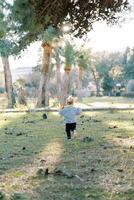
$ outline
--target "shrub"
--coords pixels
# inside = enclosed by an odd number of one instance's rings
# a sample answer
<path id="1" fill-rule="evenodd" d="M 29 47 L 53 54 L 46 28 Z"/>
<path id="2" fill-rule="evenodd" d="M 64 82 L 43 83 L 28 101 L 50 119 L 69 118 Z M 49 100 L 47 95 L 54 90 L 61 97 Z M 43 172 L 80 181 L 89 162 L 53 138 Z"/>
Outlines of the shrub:
<path id="1" fill-rule="evenodd" d="M 134 92 L 124 92 L 124 94 L 123 92 L 121 96 L 125 97 L 129 97 L 134 98 Z"/>
<path id="2" fill-rule="evenodd" d="M 4 93 L 5 91 L 6 90 L 2 87 L 0 87 L 0 93 Z"/>
<path id="3" fill-rule="evenodd" d="M 129 80 L 127 86 L 127 92 L 129 93 L 130 92 L 134 92 L 134 80 L 132 79 L 133 80 Z"/>

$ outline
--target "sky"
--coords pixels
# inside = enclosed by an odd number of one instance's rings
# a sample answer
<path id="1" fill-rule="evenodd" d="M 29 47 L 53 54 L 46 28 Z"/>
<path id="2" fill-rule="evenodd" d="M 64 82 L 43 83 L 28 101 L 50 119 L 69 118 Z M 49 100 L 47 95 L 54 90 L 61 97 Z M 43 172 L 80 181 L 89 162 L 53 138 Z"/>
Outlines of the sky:
<path id="1" fill-rule="evenodd" d="M 122 51 L 128 46 L 133 47 L 134 45 L 134 19 L 129 22 L 125 24 L 120 27 L 118 26 L 108 27 L 106 24 L 102 23 L 96 23 L 95 26 L 94 30 L 90 33 L 89 34 L 89 38 L 91 38 L 91 40 L 89 44 L 95 52 L 96 51 L 104 51 L 102 50 L 109 51 Z"/>
<path id="2" fill-rule="evenodd" d="M 120 27 L 116 25 L 111 27 L 107 26 L 104 22 L 94 24 L 93 29 L 92 31 L 88 33 L 88 42 L 86 45 L 94 51 L 107 51 L 111 52 L 120 51 L 124 51 L 127 46 L 132 47 L 134 47 L 134 19 L 131 19 L 130 21 L 125 24 L 121 24 L 123 25 Z M 21 58 L 21 59 L 16 58 L 15 60 L 12 56 L 10 59 L 10 62 L 11 68 L 22 67 L 29 67 L 37 65 L 39 54 L 38 52 L 41 44 L 40 42 L 33 43 L 23 54 Z"/>
<path id="3" fill-rule="evenodd" d="M 24 51 L 20 56 L 21 56 L 20 58 L 16 57 L 14 57 L 10 56 L 9 63 L 10 61 L 10 67 L 13 69 L 21 67 L 32 67 L 37 66 L 37 65 L 39 58 L 39 50 L 41 47 L 41 42 L 36 42 L 32 44 L 31 43 L 30 47 L 26 48 L 28 49 Z"/>
<path id="4" fill-rule="evenodd" d="M 134 47 L 134 13 L 132 13 L 128 16 L 129 20 L 125 21 L 127 22 L 121 24 L 119 27 L 118 25 L 112 26 L 105 25 L 107 24 L 103 22 L 98 22 L 93 25 L 93 30 L 87 34 L 88 41 L 89 42 L 85 45 L 92 49 L 92 51 L 107 51 L 111 52 L 120 51 L 124 51 L 127 46 L 132 47 Z M 21 67 L 29 67 L 36 66 L 39 59 L 39 54 L 38 52 L 41 45 L 41 43 L 40 42 L 36 42 L 30 46 L 21 56 L 21 58 L 18 58 L 10 57 L 10 65 L 11 69 L 13 69 Z"/>

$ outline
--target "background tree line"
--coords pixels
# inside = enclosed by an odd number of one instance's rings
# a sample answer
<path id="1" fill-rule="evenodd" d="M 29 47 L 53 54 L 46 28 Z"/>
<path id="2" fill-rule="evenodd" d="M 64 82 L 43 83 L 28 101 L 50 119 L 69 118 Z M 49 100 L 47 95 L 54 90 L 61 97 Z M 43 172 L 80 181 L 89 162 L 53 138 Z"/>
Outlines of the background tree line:
<path id="1" fill-rule="evenodd" d="M 60 46 L 53 49 L 52 53 L 51 62 L 50 60 L 51 65 L 49 85 L 49 96 L 60 100 L 60 96 L 64 95 L 62 91 L 66 92 L 66 96 L 70 94 L 75 95 L 79 98 L 86 95 L 87 96 L 93 95 L 100 96 L 105 95 L 109 96 L 130 95 L 130 91 L 133 92 L 133 83 L 132 79 L 134 79 L 132 72 L 134 65 L 131 61 L 131 68 L 130 66 L 130 62 L 132 59 L 133 55 L 132 53 L 133 49 L 129 49 L 130 51 L 126 51 L 128 48 L 123 52 L 119 52 L 111 53 L 105 52 L 93 53 L 90 49 L 86 49 L 83 45 L 78 51 L 76 46 L 67 43 L 67 47 L 66 45 L 62 47 Z M 39 85 L 40 77 L 40 71 L 41 59 L 40 59 L 37 67 L 33 68 L 33 72 L 24 77 L 23 78 L 22 85 L 25 85 L 29 96 L 37 97 L 37 93 Z M 67 81 L 65 84 L 65 73 L 69 77 L 68 82 L 68 90 L 65 90 L 65 87 L 67 87 Z M 70 66 L 65 68 L 67 61 L 69 59 Z M 127 62 L 124 60 L 127 55 Z M 131 57 L 129 54 L 131 53 Z"/>

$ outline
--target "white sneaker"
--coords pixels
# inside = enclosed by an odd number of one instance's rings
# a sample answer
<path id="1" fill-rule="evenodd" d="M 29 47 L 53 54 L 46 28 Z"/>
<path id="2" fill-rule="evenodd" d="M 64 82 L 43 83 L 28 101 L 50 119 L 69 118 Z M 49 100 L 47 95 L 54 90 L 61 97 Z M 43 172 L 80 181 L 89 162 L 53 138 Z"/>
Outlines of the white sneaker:
<path id="1" fill-rule="evenodd" d="M 77 131 L 75 129 L 73 132 L 74 137 L 76 134 L 77 136 Z"/>

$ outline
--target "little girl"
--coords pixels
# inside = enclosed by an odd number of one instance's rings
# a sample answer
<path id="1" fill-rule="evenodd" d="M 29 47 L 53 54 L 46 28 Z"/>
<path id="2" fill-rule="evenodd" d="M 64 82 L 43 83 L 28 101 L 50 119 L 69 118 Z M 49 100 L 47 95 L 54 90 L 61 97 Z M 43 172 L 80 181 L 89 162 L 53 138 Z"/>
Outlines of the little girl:
<path id="1" fill-rule="evenodd" d="M 65 120 L 65 128 L 67 136 L 67 139 L 71 139 L 71 132 L 75 132 L 74 131 L 76 128 L 76 115 L 79 115 L 81 113 L 81 109 L 79 108 L 74 107 L 73 104 L 74 104 L 74 100 L 72 96 L 69 96 L 66 101 L 67 106 L 63 107 L 59 112 L 60 115 L 64 116 Z"/>

